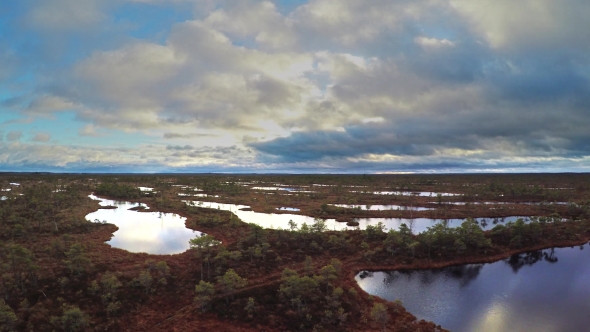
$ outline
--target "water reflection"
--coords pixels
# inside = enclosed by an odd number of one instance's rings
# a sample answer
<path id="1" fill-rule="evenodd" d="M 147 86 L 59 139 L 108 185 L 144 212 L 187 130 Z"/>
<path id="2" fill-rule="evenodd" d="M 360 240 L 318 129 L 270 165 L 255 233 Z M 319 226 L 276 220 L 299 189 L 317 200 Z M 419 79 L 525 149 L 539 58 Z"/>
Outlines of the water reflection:
<path id="1" fill-rule="evenodd" d="M 196 201 L 185 201 L 185 203 L 194 206 L 223 210 L 232 212 L 245 223 L 253 223 L 265 228 L 274 229 L 289 229 L 289 222 L 292 221 L 300 227 L 305 223 L 310 226 L 315 222 L 315 218 L 308 216 L 292 214 L 278 214 L 260 213 L 251 211 L 250 206 L 210 202 Z M 338 222 L 334 219 L 326 219 L 326 225 L 328 230 L 341 230 L 354 228 L 346 225 L 346 223 Z"/>
<path id="2" fill-rule="evenodd" d="M 361 272 L 355 278 L 363 290 L 391 301 L 400 299 L 406 308 L 420 319 L 431 320 L 453 331 L 585 331 L 590 321 L 587 314 L 590 310 L 590 282 L 588 278 L 590 271 L 590 261 L 587 251 L 580 247 L 573 248 L 551 249 L 512 256 L 508 259 L 489 264 L 466 265 L 435 270 L 413 271 Z"/>
<path id="3" fill-rule="evenodd" d="M 184 252 L 189 248 L 188 241 L 197 236 L 201 235 L 201 232 L 190 230 L 185 227 L 185 218 L 176 214 L 156 212 L 139 212 L 128 209 L 140 206 L 148 207 L 144 204 L 109 200 L 90 195 L 89 197 L 95 200 L 99 200 L 100 206 L 114 206 L 118 208 L 114 209 L 101 209 L 86 216 L 86 219 L 90 221 L 104 221 L 114 224 L 119 228 L 113 235 L 112 239 L 106 242 L 113 247 L 124 249 L 133 252 L 144 252 L 150 254 L 175 254 Z"/>
<path id="4" fill-rule="evenodd" d="M 432 197 L 436 197 L 439 195 L 443 197 L 460 196 L 461 194 L 450 193 L 438 192 L 423 192 L 403 191 L 350 191 L 356 193 L 370 193 L 378 195 L 388 195 L 405 196 L 409 196 Z"/>
<path id="5" fill-rule="evenodd" d="M 299 212 L 300 210 L 299 208 L 285 207 L 279 207 L 281 208 L 276 208 L 276 210 L 283 211 Z"/>
<path id="6" fill-rule="evenodd" d="M 251 210 L 250 206 L 243 205 L 198 201 L 183 201 L 187 204 L 200 207 L 224 210 L 233 212 L 236 215 L 244 222 L 257 224 L 265 228 L 278 229 L 289 229 L 289 222 L 292 221 L 299 227 L 304 223 L 311 225 L 315 222 L 315 218 L 309 216 L 294 214 L 284 214 L 262 213 L 256 212 Z M 343 230 L 366 229 L 367 225 L 376 226 L 380 221 L 385 227 L 385 231 L 392 229 L 398 229 L 403 222 L 410 227 L 414 234 L 417 234 L 424 231 L 438 223 L 446 223 L 449 228 L 459 227 L 466 219 L 459 219 L 400 218 L 355 218 L 354 221 L 358 222 L 358 226 L 349 226 L 344 222 L 339 222 L 334 219 L 325 219 L 327 230 L 334 230 L 339 231 Z M 529 220 L 525 217 L 512 216 L 501 218 L 474 218 L 484 230 L 488 230 L 499 224 L 505 224 L 509 222 L 514 222 L 519 218 L 523 218 Z M 286 211 L 296 211 L 294 209 Z M 280 208 L 285 210 L 288 208 Z"/>
<path id="7" fill-rule="evenodd" d="M 369 225 L 375 226 L 380 222 L 385 226 L 385 230 L 394 229 L 398 230 L 402 223 L 404 223 L 416 234 L 426 231 L 428 227 L 432 227 L 438 223 L 446 223 L 449 228 L 455 228 L 460 226 L 465 220 L 460 218 L 446 219 L 414 218 L 357 218 L 353 220 L 358 221 L 360 229 L 365 229 Z M 493 218 L 473 218 L 483 230 L 489 230 L 500 224 L 506 224 L 509 222 L 514 222 L 519 218 L 523 218 L 524 222 L 529 222 L 528 217 L 512 216 L 507 217 Z"/>
<path id="8" fill-rule="evenodd" d="M 362 205 L 340 204 L 327 204 L 332 206 L 353 209 L 358 209 L 366 211 L 377 211 L 390 210 L 394 210 L 407 211 L 405 210 L 421 211 L 434 210 L 434 208 L 430 208 L 413 206 L 389 205 Z"/>

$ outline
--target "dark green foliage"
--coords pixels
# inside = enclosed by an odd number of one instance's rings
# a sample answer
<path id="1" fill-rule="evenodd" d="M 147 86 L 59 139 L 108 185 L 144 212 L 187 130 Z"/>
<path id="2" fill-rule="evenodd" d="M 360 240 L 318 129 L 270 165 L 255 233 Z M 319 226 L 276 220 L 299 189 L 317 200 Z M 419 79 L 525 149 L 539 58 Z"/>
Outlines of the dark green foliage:
<path id="1" fill-rule="evenodd" d="M 87 314 L 82 311 L 76 306 L 69 306 L 64 308 L 63 316 L 52 319 L 52 323 L 67 332 L 73 332 L 84 331 L 90 324 L 89 318 Z"/>
<path id="2" fill-rule="evenodd" d="M 102 183 L 95 188 L 95 195 L 102 195 L 122 199 L 134 199 L 142 197 L 142 193 L 140 189 L 134 186 L 127 185 L 115 183 L 110 183 Z"/>
<path id="3" fill-rule="evenodd" d="M 3 299 L 0 299 L 0 331 L 13 331 L 16 325 L 17 317 L 13 310 L 5 303 Z"/>
<path id="4" fill-rule="evenodd" d="M 204 311 L 208 311 L 212 298 L 215 293 L 215 289 L 214 285 L 208 282 L 201 280 L 199 284 L 195 286 L 195 294 L 194 301 L 198 308 Z"/>

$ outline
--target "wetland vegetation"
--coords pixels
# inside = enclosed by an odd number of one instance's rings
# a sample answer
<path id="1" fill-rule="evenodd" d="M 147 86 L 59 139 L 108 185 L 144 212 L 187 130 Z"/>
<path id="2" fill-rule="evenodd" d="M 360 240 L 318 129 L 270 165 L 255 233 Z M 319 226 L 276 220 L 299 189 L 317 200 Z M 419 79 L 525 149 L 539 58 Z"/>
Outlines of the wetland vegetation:
<path id="1" fill-rule="evenodd" d="M 397 294 L 367 293 L 359 277 L 386 270 L 395 282 L 397 274 L 448 267 L 459 268 L 521 257 L 553 247 L 583 246 L 590 238 L 590 174 L 432 175 L 130 175 L 6 174 L 0 175 L 3 200 L 0 205 L 0 331 L 80 331 L 101 330 L 168 331 L 173 329 L 187 331 L 306 331 L 343 330 L 438 331 L 460 327 L 435 315 L 426 315 L 408 299 Z M 162 217 L 167 215 L 184 224 L 181 236 L 170 232 L 165 238 L 175 250 L 161 251 L 154 240 L 174 223 Z M 576 275 L 575 265 L 585 255 L 554 266 Z M 133 250 L 118 240 L 147 242 Z M 429 287 L 407 281 L 404 288 L 422 290 Z M 427 301 L 450 301 L 443 292 Z M 117 234 L 129 227 L 129 240 Z M 108 216 L 117 213 L 126 216 L 117 221 Z M 193 204 L 191 196 L 197 194 L 200 204 Z M 155 229 L 149 218 L 158 217 Z M 542 284 L 545 291 L 552 285 Z M 384 206 L 397 208 L 370 208 Z"/>

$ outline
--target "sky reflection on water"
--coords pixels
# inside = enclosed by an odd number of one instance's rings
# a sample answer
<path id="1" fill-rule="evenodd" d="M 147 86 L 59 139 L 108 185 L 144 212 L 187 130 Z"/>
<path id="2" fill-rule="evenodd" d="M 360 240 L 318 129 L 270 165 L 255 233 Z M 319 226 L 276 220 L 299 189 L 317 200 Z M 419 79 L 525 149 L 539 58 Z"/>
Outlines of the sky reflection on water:
<path id="1" fill-rule="evenodd" d="M 117 248 L 124 249 L 131 252 L 144 252 L 150 254 L 176 254 L 181 253 L 189 249 L 188 241 L 191 239 L 201 235 L 201 232 L 191 230 L 185 227 L 185 218 L 176 214 L 155 212 L 141 212 L 129 210 L 142 204 L 109 200 L 90 195 L 89 197 L 95 200 L 99 200 L 101 206 L 116 206 L 116 209 L 101 209 L 86 216 L 86 219 L 92 221 L 99 220 L 114 224 L 119 228 L 113 235 L 112 239 L 106 242 L 111 246 Z"/>
<path id="2" fill-rule="evenodd" d="M 308 226 L 314 223 L 315 218 L 309 216 L 294 214 L 261 213 L 249 210 L 251 206 L 211 202 L 197 201 L 183 201 L 187 204 L 200 207 L 231 211 L 244 222 L 249 223 L 253 223 L 265 228 L 272 229 L 289 229 L 289 221 L 295 222 L 299 228 L 306 222 Z M 325 222 L 328 230 L 365 229 L 369 225 L 375 226 L 381 221 L 385 227 L 385 231 L 392 229 L 398 229 L 402 223 L 406 223 L 412 230 L 415 235 L 438 223 L 444 219 L 417 218 L 356 218 L 353 220 L 359 222 L 358 226 L 349 226 L 344 222 L 340 222 L 333 219 L 326 219 Z M 514 222 L 519 217 L 513 216 L 502 218 L 475 218 L 484 230 L 491 229 L 498 224 L 505 224 L 510 221 Z M 446 219 L 447 225 L 451 228 L 460 226 L 464 219 Z"/>
<path id="3" fill-rule="evenodd" d="M 508 259 L 489 264 L 466 265 L 434 270 L 415 271 L 361 272 L 355 277 L 360 287 L 369 293 L 393 301 L 399 298 L 408 310 L 420 319 L 430 320 L 452 331 L 587 331 L 590 323 L 590 278 L 590 255 L 587 245 L 584 251 L 580 247 L 546 250 L 514 256 Z"/>

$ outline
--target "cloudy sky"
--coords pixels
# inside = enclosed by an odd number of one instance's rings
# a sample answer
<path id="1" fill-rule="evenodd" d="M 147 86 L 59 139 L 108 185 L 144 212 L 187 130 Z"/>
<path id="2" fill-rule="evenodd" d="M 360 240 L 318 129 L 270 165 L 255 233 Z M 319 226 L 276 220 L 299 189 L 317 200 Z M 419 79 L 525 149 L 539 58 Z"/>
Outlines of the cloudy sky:
<path id="1" fill-rule="evenodd" d="M 27 171 L 238 172 L 487 172 L 590 171 L 590 0 L 369 0 L 11 0 L 0 2 L 0 170 Z"/>

